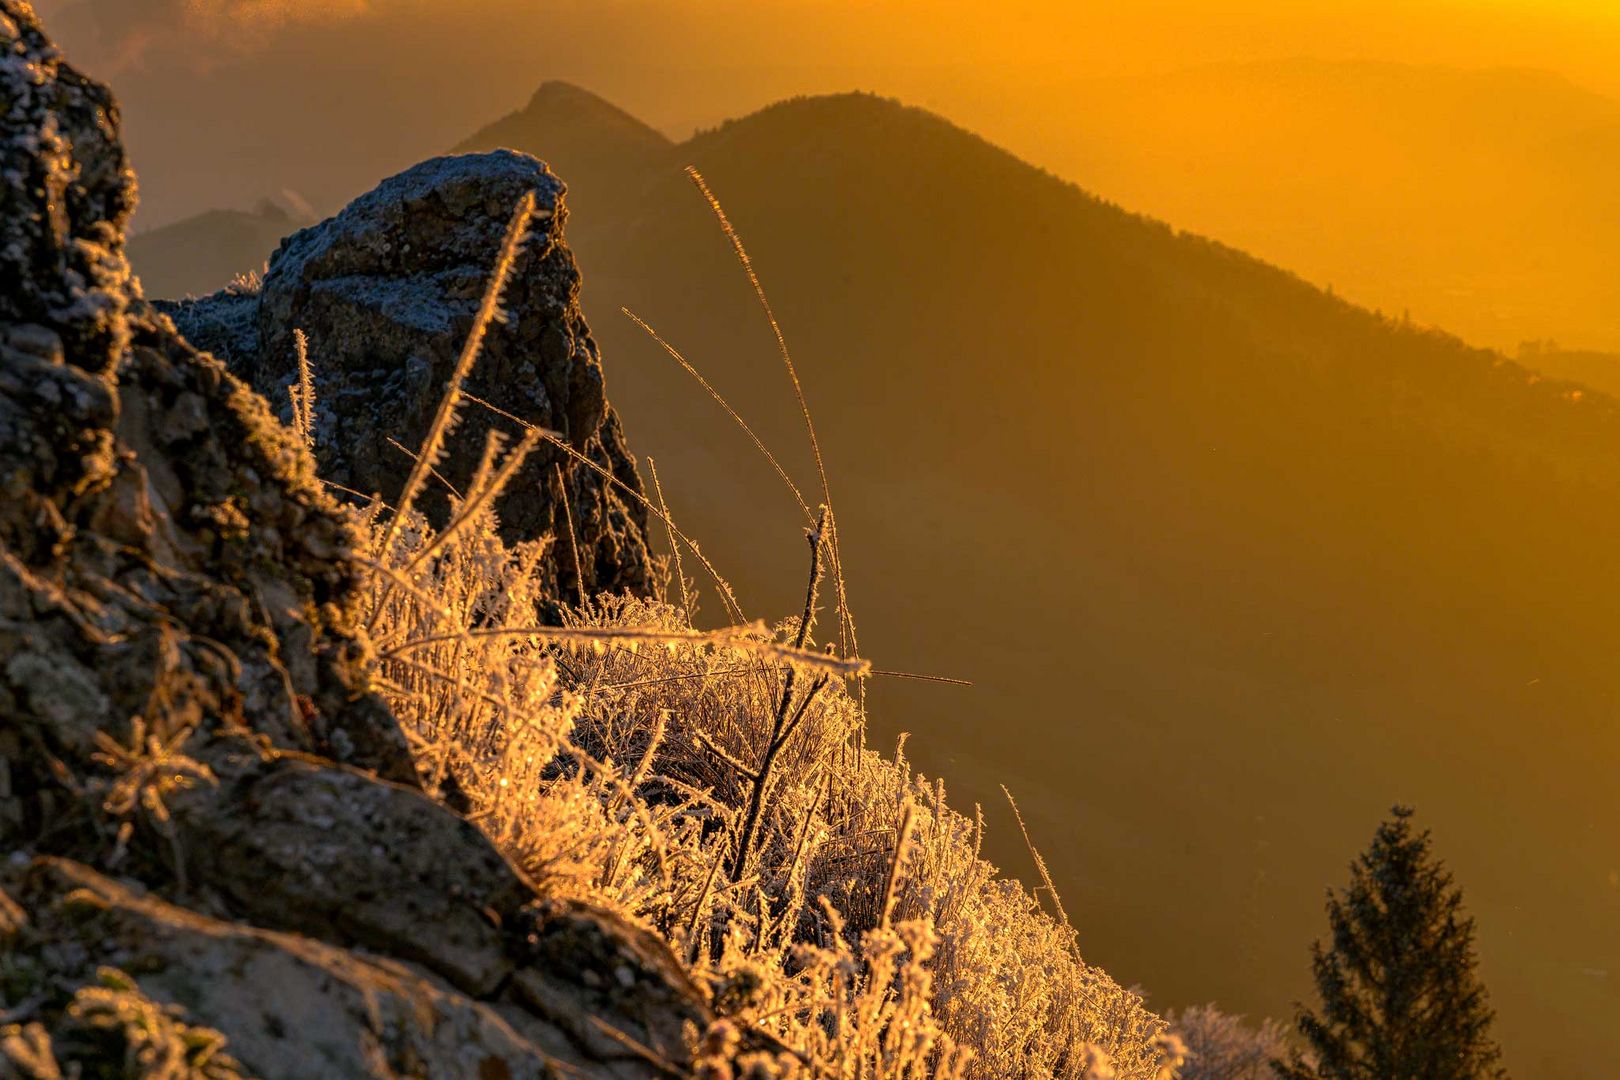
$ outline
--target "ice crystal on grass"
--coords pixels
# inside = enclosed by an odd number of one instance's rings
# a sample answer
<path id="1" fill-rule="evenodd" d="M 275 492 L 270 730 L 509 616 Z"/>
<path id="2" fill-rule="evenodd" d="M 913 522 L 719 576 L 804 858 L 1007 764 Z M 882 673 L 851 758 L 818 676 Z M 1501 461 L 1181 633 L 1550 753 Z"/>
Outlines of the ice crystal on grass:
<path id="1" fill-rule="evenodd" d="M 1243 1017 L 1223 1012 L 1212 1003 L 1166 1014 L 1173 1029 L 1184 1041 L 1189 1060 L 1178 1074 L 1181 1080 L 1276 1080 L 1271 1061 L 1286 1057 L 1290 1048 L 1286 1029 L 1274 1020 L 1263 1019 L 1255 1026 L 1246 1025 Z"/>

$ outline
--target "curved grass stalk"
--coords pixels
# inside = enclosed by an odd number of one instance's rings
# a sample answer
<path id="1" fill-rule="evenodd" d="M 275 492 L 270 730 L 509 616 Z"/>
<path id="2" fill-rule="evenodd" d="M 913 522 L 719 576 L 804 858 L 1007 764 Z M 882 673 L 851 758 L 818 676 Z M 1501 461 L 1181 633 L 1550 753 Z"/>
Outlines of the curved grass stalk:
<path id="1" fill-rule="evenodd" d="M 801 491 L 772 452 L 747 422 L 681 352 L 668 342 L 652 327 L 631 310 L 622 307 L 620 311 L 645 332 L 678 364 L 709 393 L 712 398 L 744 432 L 791 492 L 808 523 L 814 523 L 815 517 Z"/>
<path id="2" fill-rule="evenodd" d="M 594 471 L 604 479 L 635 499 L 651 513 L 656 515 L 701 563 L 714 581 L 730 617 L 740 622 L 746 618 L 729 584 L 701 551 L 696 542 L 679 529 L 667 513 L 659 510 L 645 496 L 575 449 L 560 435 L 533 424 L 471 394 L 464 394 L 466 399 L 526 428 L 536 431 L 543 440 Z"/>
<path id="3" fill-rule="evenodd" d="M 380 653 L 379 658 L 386 660 L 415 649 L 457 640 L 515 636 L 588 647 L 657 645 L 725 647 L 758 654 L 798 668 L 814 670 L 840 678 L 856 678 L 869 672 L 869 662 L 858 659 L 852 660 L 768 640 L 762 637 L 767 632 L 763 622 L 757 622 L 713 631 L 667 631 L 631 628 L 563 628 L 552 626 L 533 626 L 481 628 L 410 639 Z"/>
<path id="4" fill-rule="evenodd" d="M 802 385 L 783 332 L 745 246 L 719 201 L 695 166 L 687 166 L 686 172 L 715 215 L 750 283 L 772 331 L 799 405 L 821 484 L 823 504 L 831 516 L 833 502 L 821 447 Z M 829 561 L 834 574 L 839 601 L 841 648 L 846 656 L 860 651 L 847 605 L 847 594 L 835 526 L 831 537 Z"/>

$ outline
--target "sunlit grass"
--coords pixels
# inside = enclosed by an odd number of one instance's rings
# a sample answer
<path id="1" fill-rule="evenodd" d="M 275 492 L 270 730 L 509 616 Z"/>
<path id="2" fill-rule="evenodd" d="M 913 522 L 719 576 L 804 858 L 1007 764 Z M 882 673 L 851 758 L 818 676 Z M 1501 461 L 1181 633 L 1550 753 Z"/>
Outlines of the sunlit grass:
<path id="1" fill-rule="evenodd" d="M 513 449 L 491 436 L 477 474 L 438 530 L 412 507 L 465 403 L 480 405 L 460 388 L 478 355 L 474 333 L 395 509 L 378 502 L 351 511 L 369 578 L 364 614 L 375 656 L 374 680 L 401 720 L 427 787 L 479 825 L 544 893 L 603 903 L 657 932 L 708 992 L 720 1021 L 692 1037 L 698 1075 L 810 1075 L 862 1080 L 895 1077 L 1170 1077 L 1180 1051 L 1139 997 L 1082 960 L 1074 928 L 1045 914 L 1035 896 L 982 859 L 983 819 L 951 809 L 943 783 L 915 775 L 900 746 L 891 757 L 866 748 L 859 682 L 871 672 L 856 648 L 829 510 L 813 519 L 804 609 L 773 627 L 747 619 L 724 579 L 672 520 L 661 496 L 648 509 L 713 578 L 733 625 L 712 631 L 692 627 L 686 580 L 677 573 L 681 603 L 600 595 L 566 608 L 561 627 L 535 624 L 545 596 L 540 568 L 554 537 L 507 546 L 497 531 L 498 494 L 537 443 L 568 444 L 514 416 L 525 434 Z M 517 208 L 476 326 L 488 326 L 528 223 L 529 206 Z M 814 635 L 823 573 L 835 583 L 836 645 L 822 649 Z M 319 360 L 292 392 L 307 426 Z M 745 1029 L 782 1049 L 738 1058 Z"/>

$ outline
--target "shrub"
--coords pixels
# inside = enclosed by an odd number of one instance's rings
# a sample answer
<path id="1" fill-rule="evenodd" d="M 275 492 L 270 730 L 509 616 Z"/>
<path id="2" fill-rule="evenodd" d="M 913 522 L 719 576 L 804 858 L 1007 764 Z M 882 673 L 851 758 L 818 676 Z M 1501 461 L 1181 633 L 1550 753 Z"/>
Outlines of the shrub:
<path id="1" fill-rule="evenodd" d="M 1179 1080 L 1276 1080 L 1271 1061 L 1285 1055 L 1289 1049 L 1285 1027 L 1267 1017 L 1257 1027 L 1246 1024 L 1243 1017 L 1222 1012 L 1212 1003 L 1167 1014 L 1166 1018 L 1172 1029 L 1185 1042 L 1189 1060 L 1178 1074 Z"/>

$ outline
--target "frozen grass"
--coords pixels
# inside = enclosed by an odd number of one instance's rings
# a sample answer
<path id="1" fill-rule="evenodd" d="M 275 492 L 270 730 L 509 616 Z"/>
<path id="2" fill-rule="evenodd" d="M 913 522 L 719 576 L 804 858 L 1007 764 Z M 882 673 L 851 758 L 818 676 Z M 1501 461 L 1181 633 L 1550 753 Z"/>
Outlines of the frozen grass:
<path id="1" fill-rule="evenodd" d="M 1168 1014 L 1167 1019 L 1188 1048 L 1189 1062 L 1180 1075 L 1180 1080 L 1276 1080 L 1271 1061 L 1286 1058 L 1291 1048 L 1287 1031 L 1281 1023 L 1265 1018 L 1252 1027 L 1243 1017 L 1224 1013 L 1211 1003 Z"/>
<path id="2" fill-rule="evenodd" d="M 410 507 L 451 431 L 477 347 L 471 342 L 396 511 L 376 503 L 354 514 L 370 579 L 365 615 L 378 659 L 374 679 L 401 718 L 429 788 L 468 814 L 545 892 L 607 904 L 661 934 L 710 994 L 721 1022 L 694 1037 L 699 1076 L 813 1076 L 855 1080 L 910 1077 L 1169 1078 L 1181 1061 L 1179 1043 L 1134 994 L 1082 960 L 1073 928 L 1046 915 L 1033 894 L 981 858 L 982 814 L 971 818 L 950 808 L 944 785 L 915 774 L 899 747 L 891 757 L 866 748 L 860 684 L 870 669 L 857 657 L 833 522 L 826 508 L 813 520 L 805 608 L 774 627 L 745 622 L 719 575 L 659 505 L 649 508 L 713 576 L 736 626 L 711 632 L 692 628 L 680 575 L 681 604 L 601 595 L 568 610 L 562 627 L 534 626 L 543 591 L 537 568 L 551 539 L 507 547 L 498 536 L 495 511 L 501 486 L 545 433 L 532 427 L 512 450 L 491 438 L 478 474 L 440 532 Z M 514 217 L 478 325 L 498 315 L 498 296 L 528 222 L 526 205 Z M 744 1028 L 773 1034 L 786 1052 L 734 1061 Z M 824 571 L 832 586 L 833 646 L 819 647 L 814 632 Z M 294 400 L 313 400 L 307 377 Z"/>

